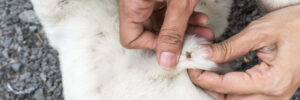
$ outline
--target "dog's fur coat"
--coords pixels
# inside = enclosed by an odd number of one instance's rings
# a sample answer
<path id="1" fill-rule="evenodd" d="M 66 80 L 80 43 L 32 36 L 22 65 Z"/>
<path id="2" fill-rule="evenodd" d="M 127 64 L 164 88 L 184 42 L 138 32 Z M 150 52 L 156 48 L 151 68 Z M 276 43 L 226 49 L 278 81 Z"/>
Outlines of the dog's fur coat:
<path id="1" fill-rule="evenodd" d="M 129 50 L 122 47 L 119 41 L 119 20 L 117 0 L 31 0 L 34 6 L 35 10 L 41 21 L 51 44 L 54 48 L 58 50 L 63 80 L 64 96 L 66 100 L 211 100 L 212 98 L 199 88 L 192 84 L 186 71 L 187 68 L 196 68 L 215 71 L 219 70 L 223 71 L 226 69 L 221 69 L 213 62 L 206 59 L 207 55 L 200 45 L 209 43 L 203 39 L 192 36 L 186 36 L 182 53 L 179 63 L 176 69 L 171 71 L 166 71 L 159 66 L 156 61 L 155 52 L 146 50 Z M 208 14 L 210 20 L 210 24 L 206 26 L 210 28 L 215 32 L 216 36 L 220 36 L 224 31 L 227 26 L 227 18 L 230 12 L 232 0 L 201 0 L 195 10 Z M 192 58 L 186 57 L 185 52 L 190 52 Z"/>

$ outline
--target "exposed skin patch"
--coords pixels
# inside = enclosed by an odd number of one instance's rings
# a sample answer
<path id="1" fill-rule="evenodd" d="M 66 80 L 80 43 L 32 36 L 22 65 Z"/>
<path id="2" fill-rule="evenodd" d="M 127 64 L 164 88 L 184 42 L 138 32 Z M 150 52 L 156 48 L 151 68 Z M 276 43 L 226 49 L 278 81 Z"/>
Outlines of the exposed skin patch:
<path id="1" fill-rule="evenodd" d="M 186 51 L 185 54 L 186 58 L 191 59 L 192 57 L 191 53 L 192 54 L 193 53 Z"/>

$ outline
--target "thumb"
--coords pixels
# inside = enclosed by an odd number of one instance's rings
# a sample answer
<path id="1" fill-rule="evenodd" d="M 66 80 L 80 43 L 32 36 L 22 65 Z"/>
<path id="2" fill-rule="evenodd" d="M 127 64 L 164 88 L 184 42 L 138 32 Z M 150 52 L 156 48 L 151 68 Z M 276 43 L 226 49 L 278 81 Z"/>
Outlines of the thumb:
<path id="1" fill-rule="evenodd" d="M 261 37 L 257 36 L 259 35 L 254 35 L 255 33 L 252 34 L 250 30 L 249 32 L 246 28 L 245 30 L 238 34 L 220 43 L 209 45 L 204 46 L 209 52 L 209 58 L 213 61 L 217 63 L 224 63 L 229 62 L 238 58 L 246 54 L 251 51 L 253 51 L 259 48 L 257 44 L 260 43 Z"/>
<path id="2" fill-rule="evenodd" d="M 166 13 L 164 22 L 158 37 L 157 46 L 156 50 L 157 52 L 158 61 L 160 65 L 167 69 L 171 69 L 175 67 L 178 61 L 182 46 L 182 44 L 185 32 L 187 27 L 188 21 L 193 12 L 198 0 L 168 0 L 168 7 Z"/>

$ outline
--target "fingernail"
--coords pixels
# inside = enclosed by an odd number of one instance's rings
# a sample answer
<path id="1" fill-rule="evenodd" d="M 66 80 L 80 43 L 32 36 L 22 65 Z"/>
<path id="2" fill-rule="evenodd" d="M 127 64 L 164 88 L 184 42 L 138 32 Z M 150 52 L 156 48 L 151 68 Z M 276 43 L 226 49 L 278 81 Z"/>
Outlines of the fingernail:
<path id="1" fill-rule="evenodd" d="M 176 63 L 176 55 L 174 53 L 166 52 L 162 52 L 160 56 L 160 65 L 167 69 L 173 69 L 171 68 L 175 67 Z"/>
<path id="2" fill-rule="evenodd" d="M 205 25 L 209 24 L 209 20 L 202 20 L 203 22 L 202 21 L 203 25 Z"/>
<path id="3" fill-rule="evenodd" d="M 212 56 L 212 48 L 210 46 L 206 45 L 202 45 L 202 46 L 204 50 L 207 55 L 207 58 L 211 58 Z"/>

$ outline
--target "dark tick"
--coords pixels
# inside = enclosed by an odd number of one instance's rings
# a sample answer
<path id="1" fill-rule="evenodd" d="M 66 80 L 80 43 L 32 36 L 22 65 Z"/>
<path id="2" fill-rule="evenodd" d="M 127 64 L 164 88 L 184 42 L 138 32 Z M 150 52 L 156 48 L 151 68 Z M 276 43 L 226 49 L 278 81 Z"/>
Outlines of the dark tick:
<path id="1" fill-rule="evenodd" d="M 186 58 L 190 59 L 191 57 L 192 59 L 192 54 L 191 56 L 192 53 L 187 51 L 185 53 Z"/>

